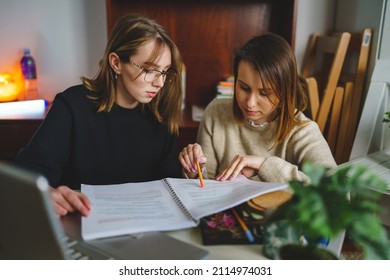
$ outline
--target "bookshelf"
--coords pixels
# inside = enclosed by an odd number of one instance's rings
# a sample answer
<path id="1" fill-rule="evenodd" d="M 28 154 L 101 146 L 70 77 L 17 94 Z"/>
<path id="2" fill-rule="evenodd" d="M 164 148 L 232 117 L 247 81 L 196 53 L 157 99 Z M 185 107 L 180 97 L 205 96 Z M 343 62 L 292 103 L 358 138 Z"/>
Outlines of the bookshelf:
<path id="1" fill-rule="evenodd" d="M 167 29 L 180 50 L 186 67 L 186 110 L 182 113 L 181 134 L 185 133 L 180 138 L 180 147 L 196 140 L 197 125 L 189 120 L 191 113 L 189 112 L 191 105 L 206 106 L 216 95 L 215 87 L 218 82 L 232 73 L 232 64 L 233 52 L 253 36 L 268 32 L 274 32 L 285 38 L 294 49 L 295 43 L 295 25 L 297 0 L 210 0 L 206 1 L 200 0 L 155 0 L 141 1 L 119 0 L 106 0 L 107 20 L 107 29 L 109 34 L 117 19 L 121 16 L 130 12 L 139 13 L 155 19 Z"/>

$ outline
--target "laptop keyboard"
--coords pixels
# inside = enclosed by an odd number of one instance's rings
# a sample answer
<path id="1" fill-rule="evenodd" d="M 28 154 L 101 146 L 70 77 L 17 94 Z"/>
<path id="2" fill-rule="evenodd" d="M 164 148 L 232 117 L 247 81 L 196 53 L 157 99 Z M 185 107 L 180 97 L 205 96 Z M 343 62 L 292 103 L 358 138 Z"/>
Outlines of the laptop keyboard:
<path id="1" fill-rule="evenodd" d="M 96 260 L 109 259 L 113 259 L 112 257 L 108 256 L 103 253 L 101 253 L 85 244 L 78 241 L 68 236 L 64 236 L 64 242 L 66 246 L 65 251 L 66 249 L 66 254 L 70 259 L 75 260 Z"/>

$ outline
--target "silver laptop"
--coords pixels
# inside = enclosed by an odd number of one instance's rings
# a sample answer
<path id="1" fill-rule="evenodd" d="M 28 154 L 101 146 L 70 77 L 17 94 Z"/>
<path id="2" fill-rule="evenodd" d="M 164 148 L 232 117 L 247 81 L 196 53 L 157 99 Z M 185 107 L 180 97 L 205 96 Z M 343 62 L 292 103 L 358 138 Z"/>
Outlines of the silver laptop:
<path id="1" fill-rule="evenodd" d="M 153 259 L 157 260 L 164 259 L 174 260 L 179 259 L 202 259 L 207 257 L 208 252 L 193 245 L 178 240 L 160 232 L 145 233 L 97 240 L 85 242 L 81 239 L 80 228 L 80 215 L 73 214 L 60 219 L 55 215 L 48 190 L 49 188 L 47 181 L 44 177 L 26 171 L 7 163 L 0 162 L 0 259 L 42 259 L 135 259 L 142 260 Z"/>

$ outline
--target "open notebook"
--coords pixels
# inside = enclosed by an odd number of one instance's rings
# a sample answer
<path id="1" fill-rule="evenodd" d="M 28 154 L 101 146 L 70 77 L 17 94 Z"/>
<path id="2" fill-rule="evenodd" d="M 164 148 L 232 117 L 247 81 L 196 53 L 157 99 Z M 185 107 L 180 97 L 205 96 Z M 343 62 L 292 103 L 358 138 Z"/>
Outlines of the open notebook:
<path id="1" fill-rule="evenodd" d="M 82 241 L 80 231 L 80 216 L 74 215 L 59 219 L 54 213 L 49 192 L 49 187 L 45 178 L 15 167 L 9 164 L 0 162 L 0 259 L 116 259 L 136 259 L 140 260 L 153 259 L 168 259 L 172 260 L 183 259 L 201 259 L 207 256 L 208 252 L 193 245 L 183 242 L 159 232 L 142 233 L 135 235 L 129 235 L 86 242 Z"/>
<path id="2" fill-rule="evenodd" d="M 178 230 L 197 226 L 201 218 L 236 206 L 254 197 L 273 191 L 287 188 L 287 184 L 260 182 L 248 179 L 242 175 L 233 180 L 229 180 L 222 182 L 214 180 L 205 180 L 205 187 L 201 189 L 198 179 L 190 179 L 168 178 L 147 182 L 131 183 L 111 185 L 82 185 L 81 190 L 91 201 L 92 209 L 88 217 L 82 217 L 82 235 L 85 240 L 89 240 L 118 235 L 142 232 Z"/>

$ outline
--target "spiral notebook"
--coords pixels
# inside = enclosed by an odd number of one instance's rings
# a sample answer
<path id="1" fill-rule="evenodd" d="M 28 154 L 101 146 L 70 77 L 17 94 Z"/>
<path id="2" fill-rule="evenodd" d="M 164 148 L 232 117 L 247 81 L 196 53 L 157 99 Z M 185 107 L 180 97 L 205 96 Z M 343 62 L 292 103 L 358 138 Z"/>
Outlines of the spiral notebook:
<path id="1" fill-rule="evenodd" d="M 211 180 L 205 180 L 205 188 L 200 188 L 199 180 L 170 178 L 148 182 L 111 185 L 81 185 L 81 191 L 90 199 L 92 208 L 89 216 L 82 219 L 82 236 L 84 240 L 88 240 L 120 235 L 144 232 L 178 230 L 197 226 L 201 218 L 236 206 L 254 197 L 273 191 L 287 188 L 286 184 L 258 182 L 240 176 L 234 180 L 222 182 Z"/>

